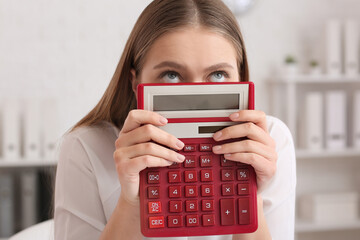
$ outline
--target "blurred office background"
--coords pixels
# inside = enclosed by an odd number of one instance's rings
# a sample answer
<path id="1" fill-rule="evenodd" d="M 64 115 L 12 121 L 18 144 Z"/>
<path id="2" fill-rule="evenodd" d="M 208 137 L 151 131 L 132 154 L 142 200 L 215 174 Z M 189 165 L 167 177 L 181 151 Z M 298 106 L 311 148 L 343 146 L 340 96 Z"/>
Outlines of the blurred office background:
<path id="1" fill-rule="evenodd" d="M 250 65 L 251 79 L 256 85 L 256 107 L 285 121 L 292 132 L 296 144 L 298 184 L 297 191 L 296 235 L 297 240 L 328 239 L 356 240 L 360 235 L 359 205 L 360 179 L 360 80 L 359 66 L 360 0 L 254 0 L 227 0 L 228 5 L 235 11 L 244 36 Z M 56 168 L 56 148 L 61 135 L 93 108 L 102 95 L 112 76 L 128 36 L 138 16 L 150 1 L 146 0 L 131 1 L 113 0 L 98 1 L 42 0 L 27 1 L 19 0 L 0 0 L 0 240 L 7 239 L 13 234 L 36 223 L 51 218 L 52 190 L 54 175 Z M 235 2 L 250 3 L 250 8 L 244 12 L 237 10 Z"/>

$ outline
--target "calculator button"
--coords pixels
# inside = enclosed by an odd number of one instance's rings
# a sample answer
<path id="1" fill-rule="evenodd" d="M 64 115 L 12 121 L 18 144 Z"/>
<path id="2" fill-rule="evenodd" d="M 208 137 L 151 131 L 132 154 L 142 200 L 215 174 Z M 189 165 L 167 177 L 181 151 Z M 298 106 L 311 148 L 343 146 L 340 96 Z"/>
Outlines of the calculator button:
<path id="1" fill-rule="evenodd" d="M 179 216 L 168 216 L 168 227 L 182 227 L 183 225 L 183 218 L 180 214 Z"/>
<path id="2" fill-rule="evenodd" d="M 180 171 L 172 171 L 168 172 L 168 179 L 169 183 L 177 183 L 181 182 L 181 175 Z"/>
<path id="3" fill-rule="evenodd" d="M 172 165 L 168 166 L 168 168 L 173 169 L 180 168 L 180 163 L 175 163 L 175 161 Z"/>
<path id="4" fill-rule="evenodd" d="M 148 202 L 149 213 L 161 213 L 161 202 L 159 201 L 155 201 L 157 202 Z"/>
<path id="5" fill-rule="evenodd" d="M 185 202 L 185 206 L 186 212 L 194 212 L 198 211 L 198 201 L 196 200 L 188 200 Z"/>
<path id="6" fill-rule="evenodd" d="M 249 198 L 242 198 L 238 199 L 239 219 L 239 224 L 250 224 L 250 220 L 249 205 Z"/>
<path id="7" fill-rule="evenodd" d="M 195 152 L 196 150 L 196 145 L 192 144 L 193 145 L 185 145 L 183 149 L 184 152 Z"/>
<path id="8" fill-rule="evenodd" d="M 221 225 L 234 225 L 235 221 L 234 206 L 234 199 L 221 199 L 220 202 L 221 223 Z"/>
<path id="9" fill-rule="evenodd" d="M 156 216 L 154 217 L 149 217 L 149 228 L 163 228 L 164 226 L 164 217 L 162 216 Z"/>
<path id="10" fill-rule="evenodd" d="M 197 197 L 198 195 L 197 186 L 185 186 L 185 197 Z"/>
<path id="11" fill-rule="evenodd" d="M 203 226 L 214 226 L 215 224 L 215 215 L 213 214 L 207 214 L 202 216 L 202 220 Z"/>
<path id="12" fill-rule="evenodd" d="M 181 197 L 181 186 L 169 186 L 169 197 L 172 198 L 176 198 Z"/>
<path id="13" fill-rule="evenodd" d="M 225 196 L 229 196 L 234 195 L 234 186 L 231 182 L 231 184 L 223 184 L 222 187 L 222 195 Z"/>
<path id="14" fill-rule="evenodd" d="M 212 156 L 210 155 L 201 155 L 200 158 L 200 166 L 203 167 L 211 167 L 213 165 L 212 162 Z"/>
<path id="15" fill-rule="evenodd" d="M 148 198 L 151 199 L 155 199 L 160 197 L 160 187 L 158 186 L 154 186 L 152 187 L 148 187 Z"/>
<path id="16" fill-rule="evenodd" d="M 234 166 L 235 164 L 235 162 L 230 160 L 228 160 L 223 156 L 225 155 L 221 155 L 221 166 L 223 167 L 227 167 Z"/>
<path id="17" fill-rule="evenodd" d="M 210 144 L 200 144 L 200 148 L 199 151 L 202 152 L 211 152 L 212 150 L 212 145 Z"/>
<path id="18" fill-rule="evenodd" d="M 188 227 L 192 227 L 199 226 L 199 216 L 197 215 L 187 215 L 186 218 L 186 226 Z"/>
<path id="19" fill-rule="evenodd" d="M 191 155 L 185 155 L 184 166 L 186 168 L 194 168 L 196 167 L 195 156 Z"/>
<path id="20" fill-rule="evenodd" d="M 148 176 L 147 182 L 149 183 L 147 184 L 156 184 L 160 182 L 160 173 L 158 172 L 148 172 L 147 176 Z"/>
<path id="21" fill-rule="evenodd" d="M 243 184 L 238 184 L 238 195 L 248 195 L 249 193 L 249 184 L 245 184 L 247 183 Z"/>
<path id="22" fill-rule="evenodd" d="M 248 169 L 238 169 L 237 172 L 237 180 L 248 180 L 249 178 L 249 173 Z"/>
<path id="23" fill-rule="evenodd" d="M 232 169 L 225 169 L 221 170 L 221 180 L 224 181 L 230 181 L 234 180 L 234 174 Z"/>
<path id="24" fill-rule="evenodd" d="M 200 174 L 201 176 L 201 182 L 209 182 L 213 181 L 213 171 L 209 169 L 210 170 L 201 170 Z"/>
<path id="25" fill-rule="evenodd" d="M 214 196 L 214 194 L 213 185 L 201 185 L 201 196 L 206 197 L 210 196 Z"/>
<path id="26" fill-rule="evenodd" d="M 184 171 L 184 174 L 185 182 L 196 182 L 197 180 L 197 172 L 195 171 Z"/>
<path id="27" fill-rule="evenodd" d="M 202 200 L 202 211 L 213 211 L 214 209 L 214 200 L 210 199 L 206 200 Z"/>
<path id="28" fill-rule="evenodd" d="M 182 212 L 182 201 L 169 201 L 169 212 L 174 212 L 172 213 L 178 212 Z"/>

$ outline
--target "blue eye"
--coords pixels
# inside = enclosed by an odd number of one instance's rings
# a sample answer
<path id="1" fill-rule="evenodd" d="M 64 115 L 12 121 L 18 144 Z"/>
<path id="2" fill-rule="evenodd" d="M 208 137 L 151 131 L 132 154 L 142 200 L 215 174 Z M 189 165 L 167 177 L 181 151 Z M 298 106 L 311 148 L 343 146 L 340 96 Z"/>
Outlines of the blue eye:
<path id="1" fill-rule="evenodd" d="M 218 71 L 219 72 L 215 72 L 211 74 L 210 79 L 211 82 L 224 82 L 225 80 L 226 74 L 224 72 Z"/>
<path id="2" fill-rule="evenodd" d="M 168 71 L 170 72 L 166 72 L 163 76 L 164 77 L 162 77 L 165 83 L 176 83 L 180 82 L 180 80 L 179 75 L 175 72 L 174 72 Z"/>

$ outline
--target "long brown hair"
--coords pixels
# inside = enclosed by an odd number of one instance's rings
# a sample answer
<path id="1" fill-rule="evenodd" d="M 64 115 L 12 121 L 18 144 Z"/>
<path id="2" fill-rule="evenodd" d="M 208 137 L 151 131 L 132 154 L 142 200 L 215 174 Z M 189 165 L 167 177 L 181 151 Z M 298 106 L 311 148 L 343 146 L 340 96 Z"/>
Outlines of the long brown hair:
<path id="1" fill-rule="evenodd" d="M 221 0 L 153 0 L 142 13 L 138 19 L 130 35 L 111 81 L 103 96 L 96 106 L 82 119 L 74 126 L 72 130 L 81 126 L 89 126 L 98 124 L 103 121 L 109 122 L 120 128 L 123 124 L 127 116 L 129 111 L 136 108 L 136 98 L 132 88 L 131 77 L 131 69 L 135 70 L 137 76 L 141 71 L 145 56 L 154 41 L 167 32 L 181 27 L 199 25 L 220 34 L 232 42 L 237 53 L 238 68 L 240 81 L 249 81 L 249 74 L 246 53 L 242 36 L 239 27 L 235 18 L 231 12 Z"/>

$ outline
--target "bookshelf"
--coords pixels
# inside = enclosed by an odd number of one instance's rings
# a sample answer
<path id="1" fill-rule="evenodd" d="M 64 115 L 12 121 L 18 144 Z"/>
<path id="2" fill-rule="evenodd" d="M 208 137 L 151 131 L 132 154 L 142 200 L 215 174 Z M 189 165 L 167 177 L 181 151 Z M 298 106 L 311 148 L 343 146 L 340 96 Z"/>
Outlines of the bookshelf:
<path id="1" fill-rule="evenodd" d="M 304 131 L 304 125 L 300 124 L 304 102 L 303 94 L 312 91 L 319 91 L 323 93 L 329 90 L 345 90 L 348 101 L 353 95 L 354 91 L 360 90 L 360 75 L 351 77 L 347 76 L 307 75 L 299 74 L 301 75 L 281 76 L 275 77 L 269 81 L 271 92 L 271 114 L 284 120 L 293 135 L 296 149 L 298 182 L 297 187 L 297 205 L 299 205 L 299 201 L 303 195 L 314 194 L 324 192 L 331 192 L 337 194 L 348 191 L 360 193 L 360 178 L 357 173 L 360 169 L 360 149 L 352 146 L 353 142 L 349 134 L 351 127 L 347 126 L 347 147 L 343 149 L 324 149 L 314 150 L 306 149 L 301 143 L 301 131 Z M 295 226 L 296 238 L 298 240 L 307 239 L 311 233 L 316 233 L 317 239 L 322 240 L 332 232 L 346 232 L 354 235 L 352 239 L 356 239 L 360 232 L 360 213 L 358 220 L 348 221 L 318 222 L 314 220 L 308 220 L 302 217 L 299 206 L 297 206 Z M 347 109 L 348 112 L 352 110 Z"/>

